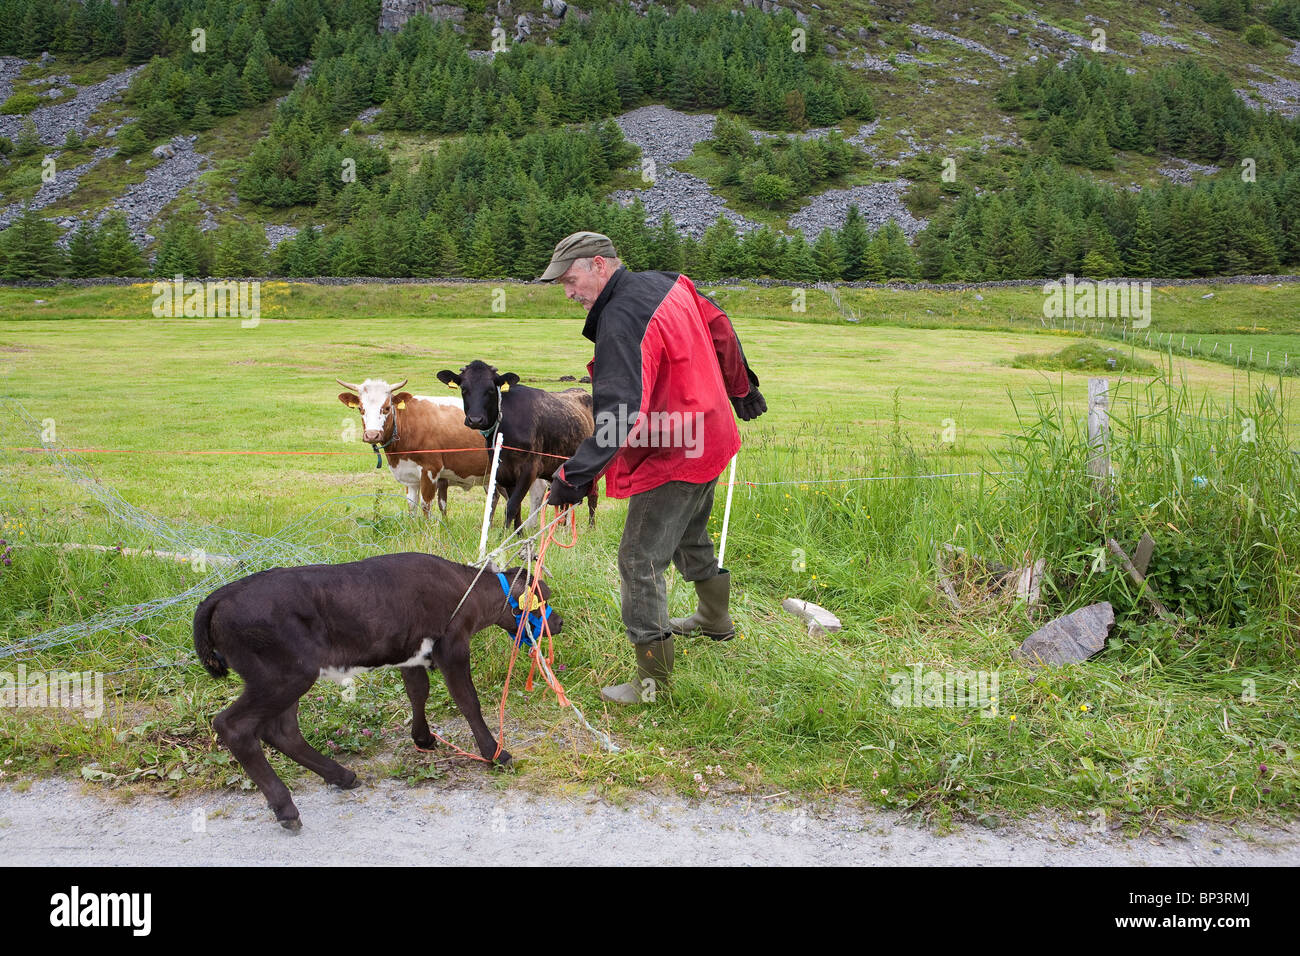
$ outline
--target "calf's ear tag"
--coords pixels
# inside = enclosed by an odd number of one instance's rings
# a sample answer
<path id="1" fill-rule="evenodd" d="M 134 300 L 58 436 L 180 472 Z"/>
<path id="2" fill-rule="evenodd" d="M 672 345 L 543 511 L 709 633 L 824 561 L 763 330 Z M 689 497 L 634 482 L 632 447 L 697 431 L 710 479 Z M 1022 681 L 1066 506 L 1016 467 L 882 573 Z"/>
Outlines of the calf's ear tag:
<path id="1" fill-rule="evenodd" d="M 459 388 L 458 384 L 454 382 L 448 382 L 446 386 L 450 389 L 455 390 Z"/>
<path id="2" fill-rule="evenodd" d="M 509 391 L 510 387 L 509 383 L 503 383 L 500 387 L 500 392 L 504 393 Z"/>
<path id="3" fill-rule="evenodd" d="M 521 612 L 528 615 L 533 609 L 533 594 L 531 589 L 526 589 L 519 599 L 519 604 Z"/>

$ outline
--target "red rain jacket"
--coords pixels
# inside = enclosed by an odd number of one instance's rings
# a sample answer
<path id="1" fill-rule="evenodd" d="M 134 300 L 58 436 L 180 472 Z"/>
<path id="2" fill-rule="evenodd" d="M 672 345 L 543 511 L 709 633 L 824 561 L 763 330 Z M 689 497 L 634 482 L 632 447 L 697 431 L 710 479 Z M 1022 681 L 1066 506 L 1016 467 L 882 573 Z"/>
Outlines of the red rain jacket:
<path id="1" fill-rule="evenodd" d="M 671 481 L 706 482 L 717 478 L 740 447 L 739 432 L 729 399 L 744 397 L 759 380 L 748 367 L 739 340 L 727 316 L 714 302 L 698 293 L 689 277 L 657 271 L 633 272 L 621 266 L 611 277 L 589 312 L 582 334 L 595 343 L 595 357 L 588 367 L 592 379 L 595 431 L 557 472 L 555 476 L 578 489 L 604 475 L 608 497 L 625 498 Z"/>

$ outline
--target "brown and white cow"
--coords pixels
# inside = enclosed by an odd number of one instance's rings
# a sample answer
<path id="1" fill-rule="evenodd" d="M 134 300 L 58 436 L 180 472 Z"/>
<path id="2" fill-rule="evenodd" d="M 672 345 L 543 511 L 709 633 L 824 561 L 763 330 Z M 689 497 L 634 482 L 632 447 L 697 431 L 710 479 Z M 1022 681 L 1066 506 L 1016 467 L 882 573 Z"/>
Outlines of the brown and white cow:
<path id="1" fill-rule="evenodd" d="M 486 486 L 490 460 L 479 433 L 465 426 L 462 401 L 456 398 L 420 396 L 401 390 L 408 380 L 390 386 L 385 380 L 368 378 L 358 386 L 336 379 L 347 391 L 337 396 L 344 405 L 360 410 L 363 427 L 360 439 L 384 454 L 394 478 L 406 488 L 406 495 L 412 514 L 421 502 L 425 516 L 430 515 L 430 505 L 436 493 L 440 512 L 445 515 L 447 508 L 447 489 L 449 484 L 468 489 L 477 486 Z"/>

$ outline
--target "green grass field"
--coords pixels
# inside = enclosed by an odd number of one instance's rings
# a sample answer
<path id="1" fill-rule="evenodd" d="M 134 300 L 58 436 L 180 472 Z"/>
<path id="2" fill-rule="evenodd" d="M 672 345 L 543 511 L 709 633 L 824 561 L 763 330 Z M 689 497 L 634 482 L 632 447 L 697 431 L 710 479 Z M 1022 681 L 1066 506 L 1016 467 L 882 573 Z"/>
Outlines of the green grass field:
<path id="1" fill-rule="evenodd" d="M 624 505 L 602 499 L 595 530 L 547 561 L 566 626 L 556 645 L 560 676 L 574 700 L 624 748 L 608 755 L 547 692 L 512 681 L 505 737 L 520 766 L 503 786 L 674 789 L 688 793 L 846 793 L 944 826 L 956 819 L 996 823 L 1043 807 L 1138 826 L 1184 817 L 1245 818 L 1290 815 L 1298 792 L 1293 743 L 1300 735 L 1295 629 L 1300 617 L 1300 515 L 1295 488 L 1294 380 L 1247 374 L 1222 364 L 1173 358 L 1164 378 L 1113 376 L 1113 492 L 1100 497 L 1083 468 L 1087 373 L 1012 368 L 1017 355 L 1055 352 L 1084 338 L 1041 328 L 1041 292 L 1019 289 L 960 294 L 843 290 L 863 322 L 846 323 L 823 294 L 809 292 L 806 312 L 790 312 L 790 289 L 720 289 L 771 408 L 743 431 L 736 492 L 728 548 L 741 639 L 725 644 L 683 640 L 672 695 L 653 708 L 606 710 L 598 688 L 630 674 L 630 653 L 619 624 L 616 555 Z M 492 311 L 492 285 L 262 285 L 262 320 L 152 318 L 150 287 L 0 289 L 0 391 L 39 423 L 34 432 L 4 403 L 0 536 L 16 544 L 11 566 L 0 568 L 0 648 L 114 608 L 140 605 L 211 581 L 184 563 L 43 544 L 176 548 L 107 509 L 104 496 L 69 481 L 37 447 L 44 426 L 63 447 L 109 450 L 80 455 L 101 488 L 164 520 L 181 541 L 230 543 L 221 530 L 278 539 L 264 554 L 334 561 L 407 548 L 472 559 L 484 496 L 453 492 L 447 524 L 409 520 L 392 478 L 346 430 L 356 415 L 339 404 L 334 378 L 409 377 L 416 393 L 445 394 L 434 373 L 481 357 L 541 388 L 586 372 L 581 310 L 550 287 L 505 285 L 505 311 Z M 238 681 L 214 682 L 193 662 L 189 628 L 196 597 L 161 613 L 0 663 L 104 672 L 109 710 L 95 722 L 63 710 L 0 710 L 0 752 L 6 777 L 77 773 L 108 786 L 237 787 L 249 784 L 211 734 L 210 717 L 238 692 Z M 359 677 L 355 702 L 323 682 L 303 700 L 303 732 L 362 773 L 417 781 L 486 773 L 413 751 L 406 728 L 407 706 L 398 675 L 382 672 Z M 1223 287 L 1208 301 L 1201 289 L 1160 290 L 1152 328 L 1244 335 L 1297 333 L 1296 287 Z M 1109 599 L 1118 618 L 1106 650 L 1085 664 L 1038 674 L 1013 663 L 1009 652 L 1050 616 Z M 972 566 L 956 567 L 960 612 L 938 594 L 932 555 L 944 541 L 1013 566 L 1027 553 L 1049 560 L 1041 609 L 990 592 Z M 914 667 L 999 674 L 996 709 L 891 706 L 891 678 Z M 1180 618 L 1177 628 L 1161 623 L 1120 571 L 1095 553 L 1109 535 L 1130 546 L 1145 529 L 1158 539 L 1151 586 Z M 475 643 L 474 676 L 493 730 L 509 645 L 503 635 L 483 633 Z M 779 606 L 790 595 L 819 601 L 843 619 L 841 632 L 813 638 Z M 470 739 L 446 693 L 435 687 L 430 719 L 464 747 Z M 690 607 L 690 588 L 670 575 L 674 614 Z M 289 785 L 306 771 L 273 757 Z M 1160 366 L 1160 352 L 1137 348 L 1134 355 Z"/>

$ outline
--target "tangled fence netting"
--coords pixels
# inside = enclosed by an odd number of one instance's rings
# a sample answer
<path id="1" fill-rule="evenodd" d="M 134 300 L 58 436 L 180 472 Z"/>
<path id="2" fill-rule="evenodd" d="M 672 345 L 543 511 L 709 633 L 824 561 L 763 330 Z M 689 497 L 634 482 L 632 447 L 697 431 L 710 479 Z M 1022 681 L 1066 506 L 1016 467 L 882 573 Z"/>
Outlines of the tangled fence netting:
<path id="1" fill-rule="evenodd" d="M 332 497 L 269 535 L 205 525 L 191 525 L 164 518 L 124 499 L 112 485 L 100 479 L 87 459 L 53 438 L 48 423 L 37 419 L 18 402 L 0 399 L 0 513 L 11 527 L 33 514 L 33 501 L 50 502 L 74 489 L 90 501 L 81 511 L 93 515 L 95 533 L 76 535 L 76 523 L 22 522 L 30 529 L 40 528 L 39 538 L 30 532 L 22 543 L 31 547 L 154 555 L 190 566 L 194 584 L 155 598 L 91 613 L 83 619 L 19 637 L 0 635 L 0 658 L 15 658 L 82 641 L 98 633 L 126 628 L 156 632 L 190 614 L 201 599 L 223 584 L 265 568 L 357 559 L 414 545 L 463 560 L 470 558 L 442 520 L 412 523 L 406 517 L 407 502 L 403 494 L 381 493 Z M 192 662 L 192 652 L 172 646 L 169 657 L 150 666 L 176 666 Z M 29 480 L 36 484 L 35 495 L 22 487 Z M 510 549 L 526 546 L 526 541 L 514 541 Z"/>

